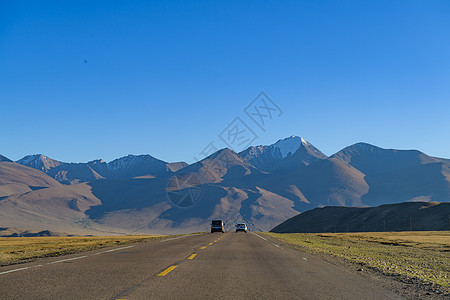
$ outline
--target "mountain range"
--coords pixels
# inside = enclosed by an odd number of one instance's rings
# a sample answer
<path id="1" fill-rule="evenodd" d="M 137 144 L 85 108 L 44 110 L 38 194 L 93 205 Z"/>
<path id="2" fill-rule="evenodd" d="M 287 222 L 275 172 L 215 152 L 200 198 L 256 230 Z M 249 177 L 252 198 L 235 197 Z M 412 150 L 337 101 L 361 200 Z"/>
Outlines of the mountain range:
<path id="1" fill-rule="evenodd" d="M 56 180 L 64 184 L 73 184 L 101 179 L 133 178 L 141 176 L 147 176 L 155 177 L 173 173 L 188 165 L 184 162 L 168 163 L 148 155 L 130 155 L 112 161 L 107 163 L 101 159 L 96 160 L 85 163 L 67 163 L 58 161 L 41 154 L 29 155 L 17 161 L 16 163 L 42 171 Z"/>
<path id="2" fill-rule="evenodd" d="M 428 156 L 420 151 L 384 149 L 365 143 L 358 143 L 345 148 L 329 157 L 303 138 L 292 136 L 267 146 L 253 146 L 239 153 L 226 148 L 190 165 L 183 162 L 168 163 L 148 155 L 129 155 L 107 163 L 100 159 L 85 163 L 67 163 L 54 160 L 43 155 L 31 155 L 14 162 L 0 155 L 0 226 L 83 234 L 154 233 L 177 233 L 207 230 L 211 219 L 221 218 L 231 230 L 235 222 L 246 222 L 251 230 L 268 230 L 301 212 L 323 206 L 350 206 L 365 207 L 409 201 L 421 201 L 448 202 L 450 198 L 450 160 Z"/>

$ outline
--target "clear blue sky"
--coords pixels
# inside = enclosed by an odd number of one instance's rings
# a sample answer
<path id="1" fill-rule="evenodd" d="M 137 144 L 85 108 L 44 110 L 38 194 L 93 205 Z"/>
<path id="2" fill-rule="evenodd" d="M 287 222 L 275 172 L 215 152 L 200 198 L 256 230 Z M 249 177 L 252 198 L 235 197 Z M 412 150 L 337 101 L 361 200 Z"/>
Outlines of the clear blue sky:
<path id="1" fill-rule="evenodd" d="M 385 148 L 418 149 L 430 155 L 450 158 L 450 1 L 102 1 L 0 1 L 0 154 L 16 160 L 28 154 L 42 153 L 59 160 L 78 162 L 101 158 L 108 161 L 124 155 L 147 153 L 167 161 L 190 161 L 236 117 L 241 117 L 259 137 L 254 144 L 270 144 L 290 135 L 300 135 L 329 155 L 355 142 L 365 141 Z M 263 133 L 242 111 L 261 91 L 265 91 L 284 112 L 282 116 L 271 121 Z"/>

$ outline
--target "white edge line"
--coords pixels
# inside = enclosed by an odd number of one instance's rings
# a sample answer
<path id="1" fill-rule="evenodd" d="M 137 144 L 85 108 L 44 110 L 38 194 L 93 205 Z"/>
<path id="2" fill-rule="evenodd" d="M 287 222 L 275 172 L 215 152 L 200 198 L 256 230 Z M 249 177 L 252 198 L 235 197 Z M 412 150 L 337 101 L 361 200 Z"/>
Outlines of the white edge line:
<path id="1" fill-rule="evenodd" d="M 104 253 L 107 253 L 116 251 L 130 248 L 135 247 L 135 245 L 131 245 L 133 246 L 129 246 L 118 248 L 112 249 L 97 253 L 94 254 L 97 255 Z"/>
<path id="2" fill-rule="evenodd" d="M 255 233 L 252 234 L 254 234 L 260 238 L 266 241 L 269 241 L 267 239 Z"/>
<path id="3" fill-rule="evenodd" d="M 172 238 L 164 239 L 158 242 L 160 243 L 172 240 L 183 238 L 198 235 L 196 234 L 189 234 L 191 235 L 186 235 Z M 198 233 L 201 234 L 203 233 Z"/>
<path id="4" fill-rule="evenodd" d="M 29 269 L 29 267 L 23 267 L 25 268 L 20 268 L 7 271 L 1 272 L 0 271 L 0 275 L 9 273 L 23 270 Z"/>
<path id="5" fill-rule="evenodd" d="M 0 275 L 14 272 L 19 271 L 25 270 L 33 268 L 41 267 L 44 265 L 40 264 L 38 265 L 27 267 L 20 268 L 6 271 L 2 272 L 0 272 Z"/>
<path id="6" fill-rule="evenodd" d="M 43 265 L 42 264 L 38 265 L 29 267 L 25 267 L 11 270 L 0 272 L 0 275 L 6 274 L 18 271 L 26 270 L 31 268 L 42 267 Z M 86 254 L 85 256 L 81 256 L 73 258 L 65 259 L 47 263 L 47 265 L 52 264 L 58 263 L 62 262 L 75 260 L 88 257 Z M 124 247 L 113 249 L 98 253 L 94 254 L 96 255 L 104 253 L 116 251 L 130 248 L 135 247 L 135 245 L 131 245 L 131 246 Z"/>
<path id="7" fill-rule="evenodd" d="M 66 259 L 56 261 L 48 263 L 47 262 L 47 266 L 49 264 L 59 263 L 62 262 L 75 260 L 88 257 L 89 256 L 80 256 L 78 257 L 77 257 Z"/>
<path id="8" fill-rule="evenodd" d="M 280 248 L 280 246 L 276 244 L 272 243 L 273 245 L 279 248 Z"/>
<path id="9" fill-rule="evenodd" d="M 1 275 L 18 271 L 26 270 L 35 267 L 41 267 L 44 265 L 38 265 L 30 267 L 25 267 L 6 271 L 0 272 L 0 276 Z M 65 259 L 47 263 L 47 265 L 52 264 L 68 261 L 70 261 L 84 258 L 88 257 L 86 254 L 85 256 L 81 256 L 73 258 Z M 123 247 L 109 250 L 97 253 L 95 255 L 126 249 L 131 248 L 136 246 L 134 245 L 131 246 Z M 194 235 L 184 235 L 186 236 L 174 237 L 176 238 L 165 239 L 159 242 L 164 242 L 166 241 L 173 240 L 186 237 L 192 236 Z M 256 234 L 259 237 L 265 240 L 267 240 L 266 239 Z"/>

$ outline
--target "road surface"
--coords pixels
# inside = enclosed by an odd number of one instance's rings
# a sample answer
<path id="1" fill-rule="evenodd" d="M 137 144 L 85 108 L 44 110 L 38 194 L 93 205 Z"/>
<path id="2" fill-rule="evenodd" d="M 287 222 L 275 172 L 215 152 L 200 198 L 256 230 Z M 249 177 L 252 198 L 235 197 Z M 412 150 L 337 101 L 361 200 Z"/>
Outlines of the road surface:
<path id="1" fill-rule="evenodd" d="M 294 250 L 260 233 L 238 233 L 230 232 L 225 234 L 217 233 L 208 233 L 171 238 L 132 245 L 127 245 L 59 257 L 40 259 L 34 262 L 4 267 L 0 267 L 0 299 L 209 299 L 215 298 L 234 299 L 399 299 L 400 297 L 369 280 L 326 262 L 317 257 Z"/>

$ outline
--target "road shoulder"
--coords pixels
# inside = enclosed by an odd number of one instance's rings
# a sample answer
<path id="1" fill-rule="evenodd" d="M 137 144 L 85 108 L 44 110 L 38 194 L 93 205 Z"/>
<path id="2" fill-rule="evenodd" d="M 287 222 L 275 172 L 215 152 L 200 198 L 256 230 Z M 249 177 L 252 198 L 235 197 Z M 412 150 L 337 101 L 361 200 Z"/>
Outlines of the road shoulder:
<path id="1" fill-rule="evenodd" d="M 395 276 L 389 276 L 375 269 L 366 267 L 359 263 L 353 262 L 331 254 L 318 252 L 309 251 L 309 249 L 302 247 L 298 245 L 289 243 L 269 235 L 263 232 L 259 232 L 258 235 L 262 236 L 268 240 L 269 242 L 276 243 L 287 249 L 293 250 L 300 256 L 310 255 L 326 262 L 342 268 L 348 271 L 364 278 L 370 280 L 383 287 L 394 292 L 399 295 L 408 299 L 447 299 L 450 295 L 445 293 L 437 287 L 431 285 L 426 285 L 420 282 L 412 280 L 406 281 L 408 282 L 401 281 Z"/>

